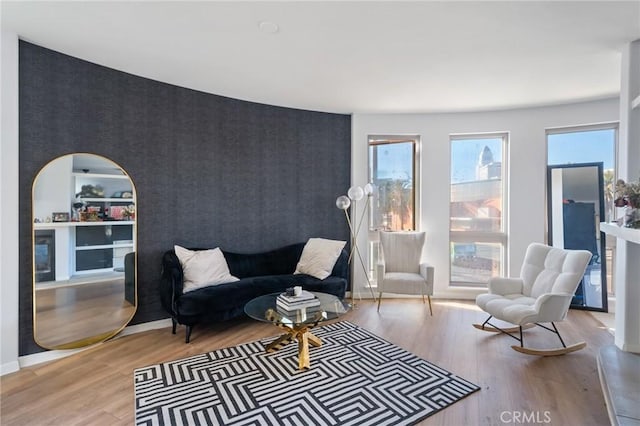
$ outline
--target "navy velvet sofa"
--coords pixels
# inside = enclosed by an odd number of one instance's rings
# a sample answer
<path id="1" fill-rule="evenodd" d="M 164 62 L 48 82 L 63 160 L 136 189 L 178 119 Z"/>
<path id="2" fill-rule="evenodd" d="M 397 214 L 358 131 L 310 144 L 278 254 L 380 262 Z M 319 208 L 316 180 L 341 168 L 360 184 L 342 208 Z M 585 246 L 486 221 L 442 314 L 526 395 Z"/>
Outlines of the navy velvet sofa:
<path id="1" fill-rule="evenodd" d="M 183 294 L 183 270 L 174 250 L 165 252 L 162 259 L 162 271 L 159 289 L 162 306 L 171 314 L 174 334 L 178 323 L 186 326 L 186 343 L 189 343 L 192 329 L 196 324 L 201 323 L 227 320 L 244 315 L 244 305 L 257 296 L 283 291 L 295 285 L 301 285 L 305 290 L 322 292 L 332 294 L 343 299 L 348 285 L 349 272 L 347 251 L 343 250 L 336 263 L 330 276 L 323 280 L 302 274 L 293 275 L 304 247 L 306 243 L 298 243 L 267 252 L 252 254 L 242 254 L 223 251 L 231 274 L 239 278 L 240 281 L 201 288 Z"/>

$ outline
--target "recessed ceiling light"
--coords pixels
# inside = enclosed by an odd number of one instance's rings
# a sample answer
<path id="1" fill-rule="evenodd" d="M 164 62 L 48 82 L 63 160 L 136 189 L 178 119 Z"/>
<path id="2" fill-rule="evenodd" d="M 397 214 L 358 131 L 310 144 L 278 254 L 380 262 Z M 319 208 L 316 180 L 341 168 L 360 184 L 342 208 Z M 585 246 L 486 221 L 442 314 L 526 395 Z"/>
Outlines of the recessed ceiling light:
<path id="1" fill-rule="evenodd" d="M 276 23 L 268 21 L 263 21 L 259 23 L 259 27 L 262 32 L 269 34 L 274 34 L 278 32 L 279 31 L 279 27 Z"/>

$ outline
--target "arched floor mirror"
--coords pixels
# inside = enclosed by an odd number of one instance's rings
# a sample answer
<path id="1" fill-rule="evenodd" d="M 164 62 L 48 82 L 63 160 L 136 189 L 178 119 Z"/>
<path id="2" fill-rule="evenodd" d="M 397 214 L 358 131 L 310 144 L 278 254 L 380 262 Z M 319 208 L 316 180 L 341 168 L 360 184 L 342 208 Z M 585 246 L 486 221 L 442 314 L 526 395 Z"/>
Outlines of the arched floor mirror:
<path id="1" fill-rule="evenodd" d="M 136 193 L 134 184 L 126 172 L 114 162 L 98 155 L 81 153 L 58 157 L 43 167 L 35 178 L 32 189 L 33 237 L 33 296 L 34 338 L 37 344 L 48 349 L 66 349 L 82 347 L 108 339 L 123 329 L 133 317 L 137 307 L 136 274 Z"/>

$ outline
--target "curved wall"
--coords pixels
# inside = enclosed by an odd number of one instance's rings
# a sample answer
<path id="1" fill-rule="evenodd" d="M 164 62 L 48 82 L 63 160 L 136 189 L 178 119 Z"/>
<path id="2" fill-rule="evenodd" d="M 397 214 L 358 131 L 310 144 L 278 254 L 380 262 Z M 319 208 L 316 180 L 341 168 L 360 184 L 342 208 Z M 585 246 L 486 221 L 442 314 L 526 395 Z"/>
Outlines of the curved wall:
<path id="1" fill-rule="evenodd" d="M 55 157 L 74 152 L 87 152 L 102 155 L 118 163 L 129 173 L 137 188 L 138 242 L 138 310 L 132 324 L 169 317 L 162 308 L 156 290 L 161 254 L 176 244 L 192 247 L 216 247 L 241 252 L 256 252 L 315 237 L 347 240 L 349 235 L 344 218 L 335 206 L 335 198 L 344 193 L 350 184 L 351 116 L 305 111 L 259 104 L 203 93 L 139 77 L 104 67 L 21 41 L 19 45 L 19 214 L 20 356 L 41 351 L 32 337 L 31 226 L 31 185 L 38 170 Z"/>
<path id="2" fill-rule="evenodd" d="M 505 274 L 518 276 L 526 248 L 532 242 L 545 242 L 546 217 L 546 168 L 547 164 L 546 129 L 616 122 L 619 116 L 619 98 L 611 98 L 594 101 L 497 111 L 431 114 L 354 114 L 352 120 L 353 135 L 352 166 L 354 181 L 359 182 L 366 180 L 368 174 L 367 157 L 367 136 L 374 135 L 414 134 L 421 136 L 420 159 L 420 210 L 418 216 L 419 228 L 427 233 L 425 248 L 425 259 L 435 267 L 434 293 L 437 297 L 473 299 L 475 295 L 486 290 L 477 288 L 453 287 L 449 285 L 450 265 L 449 229 L 450 207 L 450 135 L 455 134 L 469 134 L 507 132 L 509 136 L 508 148 L 507 181 L 508 236 Z M 364 277 L 356 267 L 352 278 L 355 288 L 362 287 Z M 359 235 L 360 248 L 366 246 L 365 236 Z"/>

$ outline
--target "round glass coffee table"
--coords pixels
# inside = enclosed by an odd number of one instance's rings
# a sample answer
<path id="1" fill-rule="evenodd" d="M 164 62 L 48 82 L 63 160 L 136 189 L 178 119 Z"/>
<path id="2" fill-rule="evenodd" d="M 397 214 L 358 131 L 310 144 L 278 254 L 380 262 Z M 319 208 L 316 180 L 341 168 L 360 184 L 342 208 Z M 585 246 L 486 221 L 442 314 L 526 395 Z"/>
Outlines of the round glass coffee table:
<path id="1" fill-rule="evenodd" d="M 349 310 L 350 306 L 334 295 L 317 292 L 311 292 L 320 300 L 320 307 L 295 309 L 290 311 L 281 309 L 275 302 L 280 293 L 275 293 L 257 297 L 246 304 L 244 310 L 247 315 L 255 320 L 272 323 L 286 332 L 266 346 L 266 352 L 272 352 L 282 348 L 295 339 L 298 343 L 299 370 L 310 368 L 309 351 L 309 344 L 318 347 L 322 344 L 321 339 L 309 332 L 321 322 L 338 318 Z"/>

